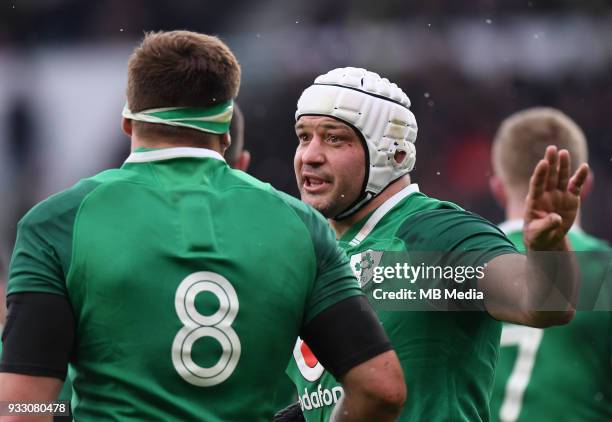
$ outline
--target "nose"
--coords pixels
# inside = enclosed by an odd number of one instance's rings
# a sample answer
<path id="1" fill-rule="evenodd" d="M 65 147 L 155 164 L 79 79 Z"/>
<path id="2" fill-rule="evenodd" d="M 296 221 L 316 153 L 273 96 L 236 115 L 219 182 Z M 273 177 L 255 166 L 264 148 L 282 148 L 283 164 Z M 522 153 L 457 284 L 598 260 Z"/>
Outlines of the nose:
<path id="1" fill-rule="evenodd" d="M 315 135 L 308 143 L 302 146 L 302 150 L 301 159 L 303 164 L 314 165 L 319 165 L 325 163 L 324 145 L 321 138 Z"/>

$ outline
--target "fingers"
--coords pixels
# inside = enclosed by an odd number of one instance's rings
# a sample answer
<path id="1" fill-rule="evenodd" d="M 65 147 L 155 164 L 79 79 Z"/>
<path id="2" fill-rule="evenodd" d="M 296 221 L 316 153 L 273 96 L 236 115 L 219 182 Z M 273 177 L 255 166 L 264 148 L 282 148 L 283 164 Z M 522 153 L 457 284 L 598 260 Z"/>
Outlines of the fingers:
<path id="1" fill-rule="evenodd" d="M 556 146 L 551 145 L 546 148 L 545 157 L 549 164 L 549 171 L 546 186 L 546 190 L 552 190 L 557 188 L 559 171 L 558 166 L 558 154 Z"/>
<path id="2" fill-rule="evenodd" d="M 528 198 L 535 200 L 542 196 L 545 190 L 546 186 L 547 176 L 549 169 L 549 164 L 547 160 L 543 159 L 538 162 L 530 180 L 529 187 Z"/>
<path id="3" fill-rule="evenodd" d="M 529 226 L 529 230 L 535 233 L 544 233 L 549 232 L 556 229 L 561 226 L 562 222 L 562 218 L 559 214 L 551 213 L 542 218 L 536 219 L 531 221 Z"/>
<path id="4" fill-rule="evenodd" d="M 589 171 L 588 165 L 586 163 L 581 165 L 569 181 L 568 189 L 573 195 L 579 196 L 582 189 L 587 179 Z"/>
<path id="5" fill-rule="evenodd" d="M 559 214 L 551 213 L 544 217 L 532 220 L 526 227 L 525 233 L 528 240 L 529 247 L 539 250 L 546 250 L 550 244 L 556 243 L 564 236 L 564 232 L 560 229 L 562 225 L 562 218 Z"/>
<path id="6" fill-rule="evenodd" d="M 568 187 L 568 183 L 570 178 L 571 166 L 571 158 L 569 152 L 564 149 L 559 151 L 559 171 L 557 189 L 564 191 L 566 191 Z"/>

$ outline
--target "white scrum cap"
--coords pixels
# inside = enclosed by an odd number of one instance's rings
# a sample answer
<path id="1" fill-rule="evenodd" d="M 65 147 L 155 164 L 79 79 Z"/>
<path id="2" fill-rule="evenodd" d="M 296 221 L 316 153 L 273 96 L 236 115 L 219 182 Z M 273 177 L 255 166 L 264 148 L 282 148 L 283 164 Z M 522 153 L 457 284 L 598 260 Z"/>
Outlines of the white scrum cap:
<path id="1" fill-rule="evenodd" d="M 359 131 L 365 141 L 369 157 L 369 166 L 365 190 L 357 201 L 335 218 L 343 218 L 355 212 L 392 182 L 413 169 L 416 158 L 415 142 L 417 135 L 417 125 L 414 115 L 409 109 L 411 103 L 406 94 L 395 84 L 373 72 L 359 68 L 338 68 L 316 78 L 313 84 L 304 91 L 298 101 L 295 117 L 297 121 L 302 115 L 323 115 L 337 118 L 347 123 Z M 405 152 L 404 159 L 398 162 L 394 157 L 397 152 Z"/>

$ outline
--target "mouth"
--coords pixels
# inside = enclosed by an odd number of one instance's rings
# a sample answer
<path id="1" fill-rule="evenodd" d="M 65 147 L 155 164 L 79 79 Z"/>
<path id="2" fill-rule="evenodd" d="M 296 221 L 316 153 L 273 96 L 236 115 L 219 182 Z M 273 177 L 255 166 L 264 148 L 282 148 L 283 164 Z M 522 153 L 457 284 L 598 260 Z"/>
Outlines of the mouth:
<path id="1" fill-rule="evenodd" d="M 303 182 L 302 186 L 304 191 L 310 194 L 318 194 L 323 192 L 331 186 L 330 182 L 322 178 L 312 175 L 303 175 Z"/>

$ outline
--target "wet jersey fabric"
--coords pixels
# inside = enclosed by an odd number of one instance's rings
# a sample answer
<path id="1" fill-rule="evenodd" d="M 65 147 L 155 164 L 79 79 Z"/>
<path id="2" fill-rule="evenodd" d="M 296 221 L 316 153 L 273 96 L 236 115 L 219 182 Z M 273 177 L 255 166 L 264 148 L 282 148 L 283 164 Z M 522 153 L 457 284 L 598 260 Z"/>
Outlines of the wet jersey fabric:
<path id="1" fill-rule="evenodd" d="M 315 210 L 240 171 L 230 169 L 218 153 L 197 147 L 134 151 L 120 169 L 109 170 L 85 180 L 37 205 L 20 222 L 8 280 L 8 295 L 20 292 L 46 292 L 68 297 L 76 318 L 75 358 L 68 369 L 73 386 L 72 409 L 77 420 L 156 420 L 269 421 L 274 411 L 273 397 L 300 329 L 324 309 L 345 298 L 362 294 L 348 263 L 325 219 Z"/>
<path id="2" fill-rule="evenodd" d="M 492 386 L 502 324 L 492 318 L 485 312 L 388 311 L 377 309 L 377 313 L 394 347 L 403 368 L 408 390 L 408 399 L 399 421 L 472 421 L 488 420 L 489 397 Z M 354 226 L 341 238 L 340 243 L 350 258 L 354 270 L 358 270 L 364 256 L 371 251 L 434 251 L 445 252 L 470 251 L 471 262 L 460 262 L 465 265 L 481 265 L 502 254 L 516 253 L 516 249 L 499 229 L 481 217 L 465 211 L 455 204 L 434 199 L 418 192 L 418 186 L 413 184 L 393 196 L 373 213 Z M 327 421 L 342 391 L 340 384 L 325 370 L 302 341 L 298 340 L 287 372 L 296 385 L 299 399 L 307 421 Z M 365 293 L 372 286 L 364 286 Z"/>
<path id="3" fill-rule="evenodd" d="M 552 327 L 545 330 L 511 324 L 503 324 L 499 362 L 497 368 L 491 405 L 492 420 L 507 422 L 547 421 L 589 422 L 612 421 L 612 313 L 604 311 L 586 311 L 581 305 L 590 291 L 593 283 L 601 282 L 607 269 L 594 255 L 578 253 L 582 284 L 578 309 L 573 320 L 566 326 Z M 606 252 L 608 259 L 612 250 L 606 242 L 595 238 L 578 229 L 572 229 L 568 236 L 574 251 Z M 512 221 L 500 225 L 519 249 L 524 249 L 522 238 L 522 221 Z"/>

